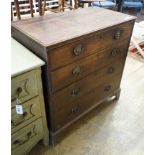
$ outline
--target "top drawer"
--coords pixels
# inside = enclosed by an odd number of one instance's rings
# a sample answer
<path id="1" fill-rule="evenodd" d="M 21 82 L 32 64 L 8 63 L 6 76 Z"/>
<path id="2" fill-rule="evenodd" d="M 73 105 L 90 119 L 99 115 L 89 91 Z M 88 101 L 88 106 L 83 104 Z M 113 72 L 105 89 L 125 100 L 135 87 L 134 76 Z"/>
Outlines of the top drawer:
<path id="1" fill-rule="evenodd" d="M 96 33 L 95 35 L 92 35 L 88 37 L 71 43 L 54 49 L 48 52 L 48 57 L 49 61 L 50 69 L 55 69 L 62 66 L 66 65 L 82 58 L 86 56 L 96 52 L 103 49 L 107 48 L 113 44 L 117 44 L 122 40 L 130 38 L 133 26 L 133 22 L 129 22 L 131 23 L 126 23 L 119 25 L 116 26 L 108 30 Z"/>
<path id="2" fill-rule="evenodd" d="M 14 78 L 12 78 L 11 83 L 11 96 L 12 106 L 16 105 L 15 104 L 15 101 L 17 97 L 19 98 L 21 102 L 23 102 L 37 95 L 38 94 L 37 89 L 37 79 L 35 70 L 28 72 Z"/>

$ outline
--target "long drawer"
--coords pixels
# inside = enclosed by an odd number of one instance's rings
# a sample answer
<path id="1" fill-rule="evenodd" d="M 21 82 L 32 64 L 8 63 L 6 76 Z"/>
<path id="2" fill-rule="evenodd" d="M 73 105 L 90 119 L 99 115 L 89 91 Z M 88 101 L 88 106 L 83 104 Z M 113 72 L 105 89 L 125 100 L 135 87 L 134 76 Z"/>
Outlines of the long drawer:
<path id="1" fill-rule="evenodd" d="M 16 111 L 15 107 L 16 106 L 12 107 L 11 112 L 11 132 L 13 133 L 18 130 L 30 123 L 41 116 L 41 112 L 40 105 L 39 96 L 38 96 L 34 98 L 33 98 L 30 100 L 21 104 L 23 108 L 23 114 L 17 114 Z"/>
<path id="2" fill-rule="evenodd" d="M 15 133 L 16 134 L 12 134 L 11 139 L 12 154 L 17 155 L 21 155 L 26 153 L 24 152 L 28 152 L 39 140 L 43 138 L 43 135 L 44 131 L 43 133 L 42 123 L 42 119 L 39 119 L 35 121 L 29 125 Z"/>
<path id="3" fill-rule="evenodd" d="M 123 41 L 126 39 L 130 38 L 131 33 L 133 25 L 133 22 L 129 22 L 131 23 L 124 23 L 120 25 L 118 25 L 110 29 L 105 31 L 97 33 L 94 35 L 88 37 L 90 38 L 85 38 L 78 41 L 73 42 L 69 44 L 56 48 L 48 52 L 48 58 L 49 66 L 52 70 L 68 64 L 85 57 L 91 54 L 101 50 L 109 47 L 113 44 L 119 44 L 119 42 Z"/>
<path id="4" fill-rule="evenodd" d="M 126 56 L 127 52 L 128 44 L 128 40 L 127 40 L 117 45 L 112 45 L 112 47 L 91 55 L 74 63 L 73 63 L 55 71 L 51 72 L 51 76 L 52 90 L 54 92 L 78 80 L 92 72 L 100 68 L 102 68 L 108 64 L 115 60 L 121 56 Z"/>
<path id="5" fill-rule="evenodd" d="M 105 67 L 94 72 L 86 77 L 82 79 L 77 82 L 76 82 L 53 94 L 52 98 L 53 104 L 58 106 L 63 104 L 65 102 L 70 102 L 75 100 L 81 96 L 85 93 L 93 89 L 101 84 L 107 79 L 111 79 L 115 80 L 115 74 L 116 76 L 119 72 L 121 74 L 123 70 L 125 59 L 123 56 L 122 58 L 118 59 L 116 60 L 118 61 L 113 62 Z M 57 108 L 56 106 L 55 108 Z"/>
<path id="6" fill-rule="evenodd" d="M 38 94 L 37 82 L 36 71 L 35 70 L 28 72 L 14 78 L 12 78 L 11 83 L 11 99 L 12 103 L 11 106 L 15 106 L 15 103 L 17 96 L 19 100 L 20 99 L 21 103 L 22 102 L 26 101 L 30 99 Z"/>
<path id="7" fill-rule="evenodd" d="M 83 113 L 103 99 L 105 97 L 109 95 L 114 91 L 119 88 L 121 78 L 121 74 L 117 74 L 116 76 L 115 74 L 115 81 L 113 78 L 109 79 L 105 79 L 105 81 L 100 85 L 92 90 L 89 91 L 76 100 L 72 102 L 67 102 L 67 101 L 58 106 L 56 105 L 54 106 L 55 110 L 54 117 L 54 129 L 52 130 L 56 131 L 58 130 L 65 125 L 70 122 L 81 114 Z"/>

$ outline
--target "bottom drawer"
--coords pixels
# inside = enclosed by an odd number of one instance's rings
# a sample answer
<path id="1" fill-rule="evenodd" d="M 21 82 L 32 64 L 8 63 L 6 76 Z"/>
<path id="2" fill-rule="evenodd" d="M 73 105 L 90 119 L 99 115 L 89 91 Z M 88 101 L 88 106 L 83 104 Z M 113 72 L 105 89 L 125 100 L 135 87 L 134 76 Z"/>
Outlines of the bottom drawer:
<path id="1" fill-rule="evenodd" d="M 73 102 L 69 102 L 64 105 L 64 107 L 62 104 L 62 108 L 58 110 L 60 111 L 55 111 L 54 118 L 54 131 L 56 131 L 63 127 L 66 124 L 70 122 L 83 113 L 93 106 L 97 104 L 99 102 L 103 100 L 104 98 L 105 97 L 109 95 L 117 89 L 119 88 L 121 78 L 122 74 L 120 73 L 115 76 L 115 79 L 108 79 L 104 81 L 101 85 L 92 90 L 91 90 Z"/>
<path id="2" fill-rule="evenodd" d="M 31 150 L 34 145 L 40 140 L 43 138 L 43 131 L 42 120 L 41 118 L 37 120 L 25 127 L 17 132 L 13 134 L 12 133 L 11 140 L 11 146 L 12 148 L 11 147 L 12 153 L 14 155 L 21 155 L 26 153 Z"/>

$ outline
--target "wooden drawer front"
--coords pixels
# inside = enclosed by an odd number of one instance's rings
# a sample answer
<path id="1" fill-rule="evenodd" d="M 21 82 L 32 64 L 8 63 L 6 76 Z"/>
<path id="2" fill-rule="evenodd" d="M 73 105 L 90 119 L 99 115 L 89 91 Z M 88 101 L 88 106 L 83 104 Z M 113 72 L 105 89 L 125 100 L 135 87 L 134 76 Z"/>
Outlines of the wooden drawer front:
<path id="1" fill-rule="evenodd" d="M 66 102 L 64 103 L 60 106 L 55 105 L 54 122 L 54 131 L 56 131 L 62 127 L 67 123 L 68 123 L 74 119 L 78 116 L 86 111 L 90 108 L 95 105 L 100 101 L 101 101 L 106 97 L 119 88 L 121 78 L 121 74 L 117 74 L 115 77 L 115 79 L 107 79 L 99 86 L 92 90 L 91 90 L 73 102 Z"/>
<path id="2" fill-rule="evenodd" d="M 128 42 L 129 41 L 124 41 L 123 44 L 118 45 L 114 45 L 114 46 L 110 48 L 94 54 L 89 56 L 84 59 L 78 61 L 72 64 L 57 70 L 52 72 L 51 73 L 52 90 L 53 92 L 66 86 L 78 80 L 92 72 L 100 68 L 102 68 L 119 57 L 121 56 L 125 56 L 127 54 Z"/>
<path id="3" fill-rule="evenodd" d="M 124 23 L 126 24 L 119 25 L 109 30 L 98 33 L 97 33 L 94 35 L 86 38 L 57 48 L 52 50 L 51 52 L 48 52 L 48 56 L 50 64 L 49 64 L 51 69 L 55 69 L 57 68 L 73 62 L 76 60 L 80 60 L 81 58 L 86 57 L 86 56 L 101 50 L 109 47 L 115 44 L 117 45 L 118 44 L 126 39 L 129 39 L 130 37 L 133 25 L 133 23 Z"/>
<path id="4" fill-rule="evenodd" d="M 24 154 L 27 150 L 30 150 L 41 138 L 42 140 L 43 135 L 42 120 L 43 119 L 39 119 L 29 125 L 20 130 L 14 134 L 12 134 L 11 139 L 12 154 L 16 155 L 20 155 Z"/>
<path id="5" fill-rule="evenodd" d="M 122 58 L 101 69 L 96 71 L 79 81 L 74 83 L 67 87 L 53 94 L 52 100 L 56 105 L 60 105 L 64 102 L 70 102 L 76 100 L 85 93 L 93 89 L 103 83 L 107 78 L 111 78 L 115 79 L 115 75 L 122 72 L 124 65 L 124 58 Z"/>
<path id="6" fill-rule="evenodd" d="M 36 97 L 22 104 L 23 108 L 23 114 L 21 115 L 16 113 L 16 111 L 15 107 L 12 108 L 11 113 L 11 126 L 12 132 L 16 132 L 15 131 L 20 129 L 22 127 L 28 124 L 29 123 L 30 123 L 34 120 L 40 117 L 41 116 L 41 112 L 39 100 L 39 97 Z"/>
<path id="7" fill-rule="evenodd" d="M 34 69 L 33 71 L 31 71 L 16 77 L 11 80 L 11 94 L 12 106 L 16 105 L 15 104 L 16 97 L 18 97 L 19 98 L 21 102 L 23 102 L 37 95 L 38 94 L 37 89 L 37 82 L 36 73 Z"/>

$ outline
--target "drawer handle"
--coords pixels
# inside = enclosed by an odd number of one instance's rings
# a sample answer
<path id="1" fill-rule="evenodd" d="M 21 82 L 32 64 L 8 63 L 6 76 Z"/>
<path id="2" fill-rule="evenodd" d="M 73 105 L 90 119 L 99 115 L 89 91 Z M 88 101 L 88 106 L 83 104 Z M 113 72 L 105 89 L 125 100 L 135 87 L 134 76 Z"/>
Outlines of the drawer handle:
<path id="1" fill-rule="evenodd" d="M 77 66 L 74 70 L 73 68 L 72 74 L 78 76 L 76 75 L 80 75 L 82 71 L 81 69 L 82 68 L 78 66 L 78 68 Z"/>
<path id="2" fill-rule="evenodd" d="M 84 52 L 84 48 L 83 45 L 79 44 L 81 45 L 76 46 L 74 50 L 74 53 L 76 56 L 79 55 Z"/>
<path id="3" fill-rule="evenodd" d="M 105 85 L 104 91 L 109 91 L 111 88 L 110 84 L 109 86 L 108 84 L 106 87 Z"/>
<path id="4" fill-rule="evenodd" d="M 112 57 L 115 57 L 116 56 L 118 52 L 117 49 L 113 48 L 115 49 L 112 49 L 111 54 Z"/>
<path id="5" fill-rule="evenodd" d="M 114 39 L 117 40 L 119 39 L 121 35 L 121 31 L 119 29 L 114 35 Z"/>
<path id="6" fill-rule="evenodd" d="M 73 89 L 71 93 L 71 96 L 74 97 L 78 95 L 80 91 L 80 89 Z"/>
<path id="7" fill-rule="evenodd" d="M 114 71 L 115 70 L 114 67 L 110 67 L 107 71 L 108 74 L 112 74 Z"/>
<path id="8" fill-rule="evenodd" d="M 19 95 L 22 91 L 22 88 L 20 87 L 18 89 L 17 87 L 17 92 Z"/>
<path id="9" fill-rule="evenodd" d="M 22 88 L 20 86 L 18 89 L 17 87 L 16 94 L 17 92 L 17 96 L 18 98 L 21 92 L 22 92 Z"/>
<path id="10" fill-rule="evenodd" d="M 32 132 L 31 131 L 27 133 L 27 137 L 30 138 L 32 136 Z"/>
<path id="11" fill-rule="evenodd" d="M 71 109 L 71 113 L 74 114 L 79 112 L 81 110 L 77 107 L 75 107 Z"/>
<path id="12" fill-rule="evenodd" d="M 13 126 L 17 126 L 23 122 L 25 121 L 25 117 L 26 117 L 28 113 L 26 112 L 25 112 L 21 115 L 19 116 L 22 116 L 20 120 L 16 122 L 15 123 L 12 119 L 11 122 L 12 125 L 13 123 Z"/>

